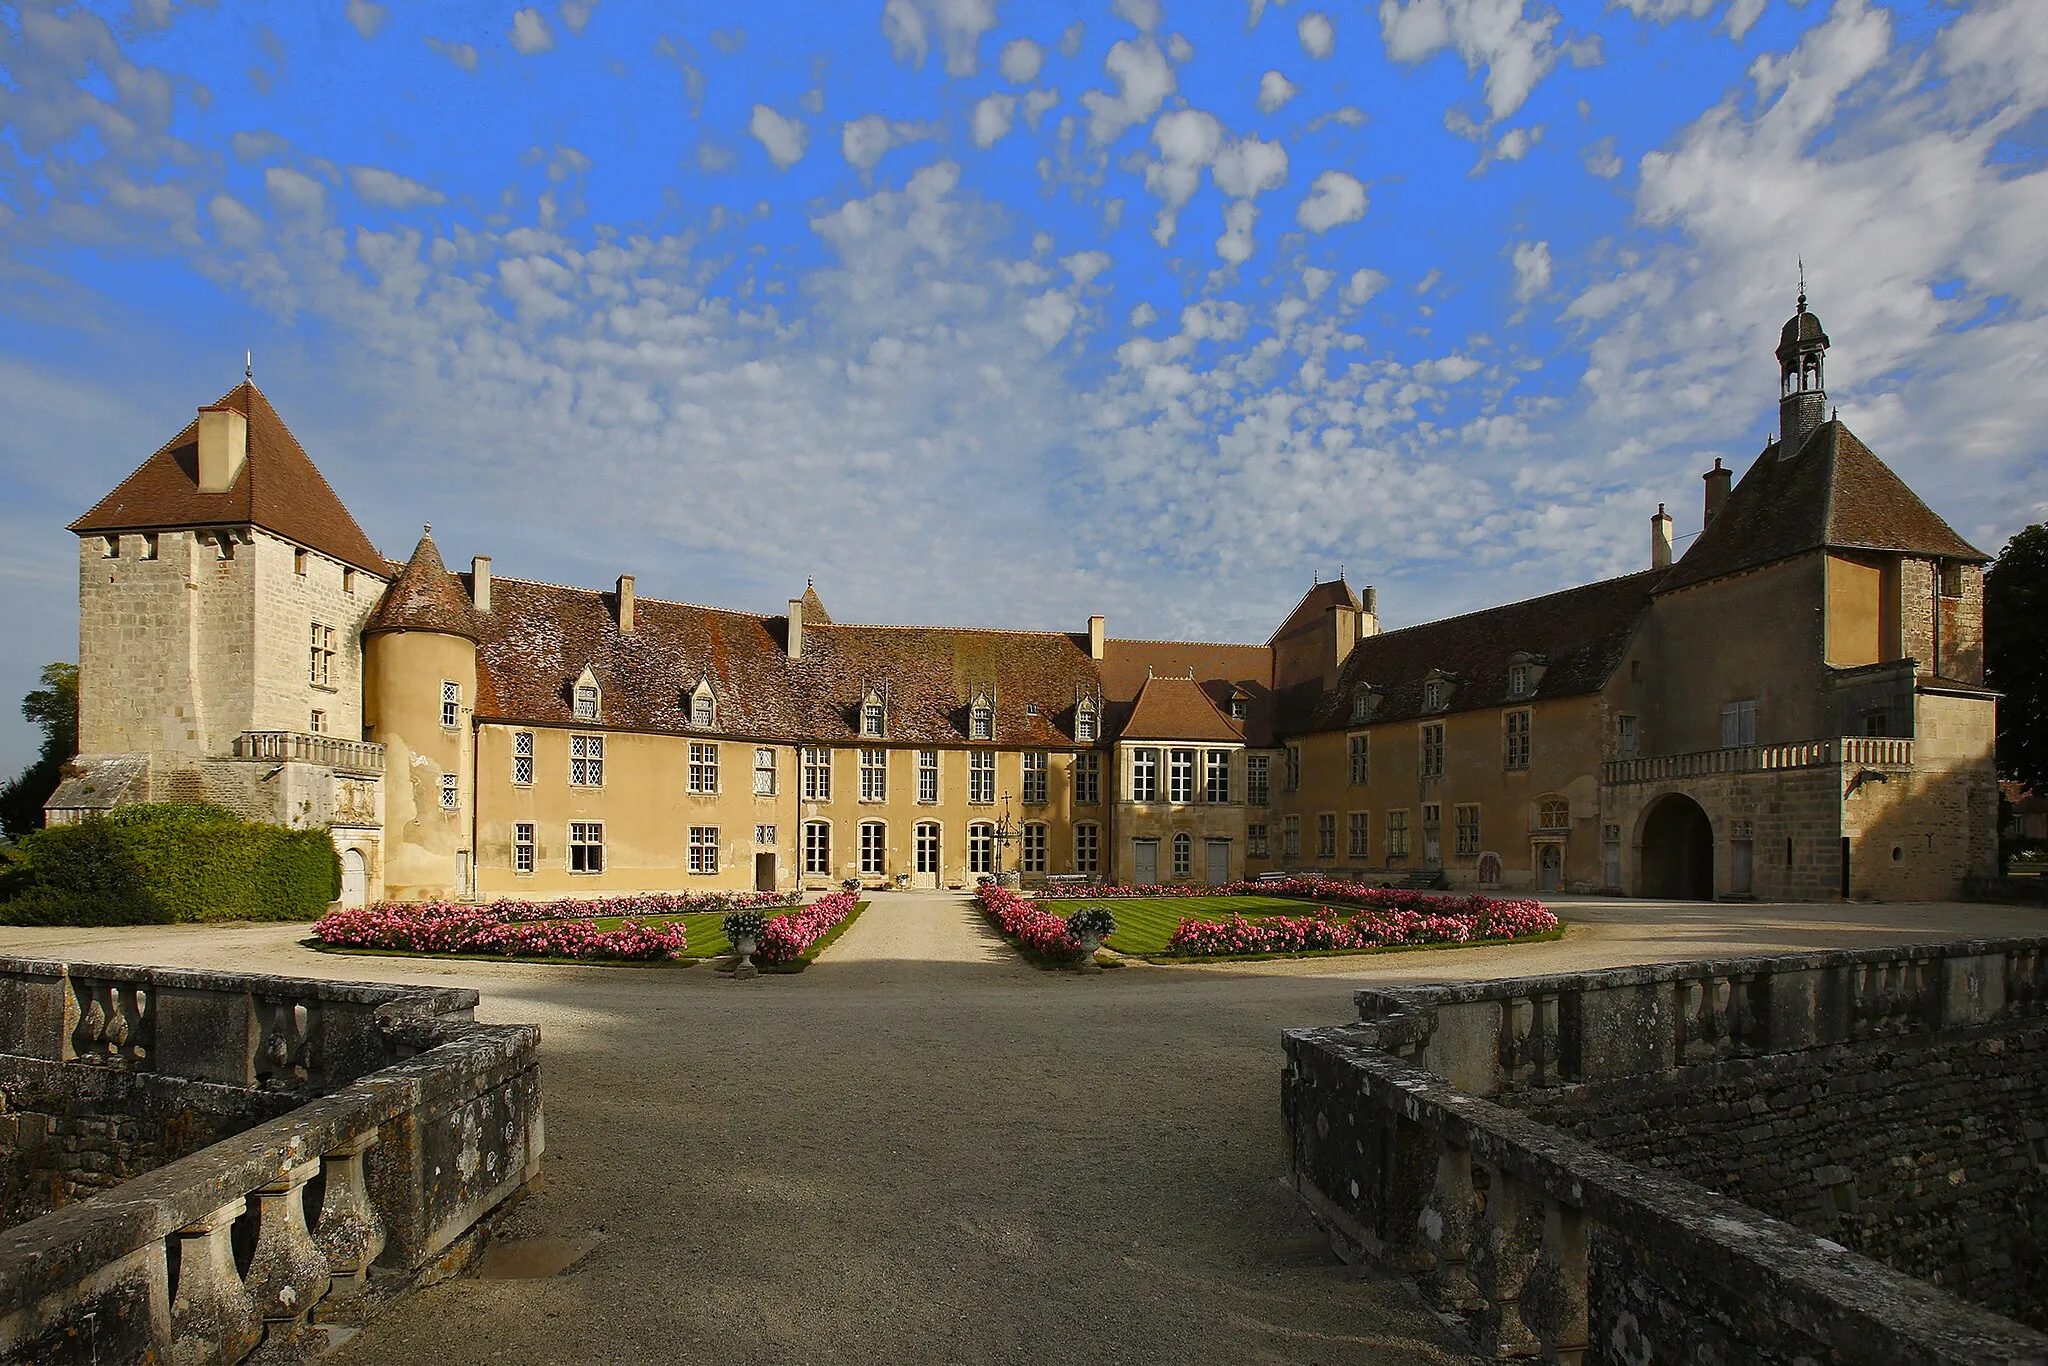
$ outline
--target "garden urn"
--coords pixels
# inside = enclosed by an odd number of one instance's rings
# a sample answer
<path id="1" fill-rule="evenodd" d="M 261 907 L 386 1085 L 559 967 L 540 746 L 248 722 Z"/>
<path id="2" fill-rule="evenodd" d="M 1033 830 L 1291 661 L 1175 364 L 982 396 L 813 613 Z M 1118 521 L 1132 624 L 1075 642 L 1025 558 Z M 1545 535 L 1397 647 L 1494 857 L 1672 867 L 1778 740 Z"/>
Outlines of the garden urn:
<path id="1" fill-rule="evenodd" d="M 732 945 L 736 958 L 732 974 L 736 980 L 750 979 L 758 975 L 758 970 L 751 961 L 751 957 L 758 949 L 758 938 L 752 935 L 743 935 L 734 939 Z"/>

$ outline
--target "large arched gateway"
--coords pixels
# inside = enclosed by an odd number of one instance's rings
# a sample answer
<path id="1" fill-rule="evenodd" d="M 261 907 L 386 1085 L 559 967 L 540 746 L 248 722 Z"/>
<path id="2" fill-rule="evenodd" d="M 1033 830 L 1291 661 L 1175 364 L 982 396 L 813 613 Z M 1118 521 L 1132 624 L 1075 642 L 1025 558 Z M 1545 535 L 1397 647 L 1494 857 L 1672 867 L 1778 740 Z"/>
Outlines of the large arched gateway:
<path id="1" fill-rule="evenodd" d="M 1639 894 L 1651 897 L 1700 900 L 1713 898 L 1713 826 L 1703 809 L 1691 797 L 1671 792 L 1658 799 L 1647 814 L 1642 828 Z"/>

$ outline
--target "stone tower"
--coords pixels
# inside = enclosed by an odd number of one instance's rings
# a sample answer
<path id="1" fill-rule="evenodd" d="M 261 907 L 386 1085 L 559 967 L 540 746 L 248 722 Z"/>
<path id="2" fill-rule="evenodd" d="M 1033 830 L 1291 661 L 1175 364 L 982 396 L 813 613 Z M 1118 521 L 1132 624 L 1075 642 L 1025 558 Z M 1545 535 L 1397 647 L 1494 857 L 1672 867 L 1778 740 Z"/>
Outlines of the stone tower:
<path id="1" fill-rule="evenodd" d="M 1808 311 L 1803 272 L 1795 315 L 1784 325 L 1776 352 L 1781 370 L 1780 430 L 1783 456 L 1797 455 L 1809 436 L 1827 419 L 1824 366 L 1829 340 L 1817 316 Z"/>

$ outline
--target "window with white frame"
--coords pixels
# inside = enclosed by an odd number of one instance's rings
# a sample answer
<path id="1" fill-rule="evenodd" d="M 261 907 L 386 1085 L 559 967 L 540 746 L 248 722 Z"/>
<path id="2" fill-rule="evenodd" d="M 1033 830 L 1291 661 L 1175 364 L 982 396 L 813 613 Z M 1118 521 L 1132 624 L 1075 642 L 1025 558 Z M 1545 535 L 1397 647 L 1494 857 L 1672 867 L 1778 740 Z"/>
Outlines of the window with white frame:
<path id="1" fill-rule="evenodd" d="M 969 786 L 968 801 L 972 804 L 991 804 L 995 801 L 996 757 L 993 751 L 974 751 L 969 753 Z"/>
<path id="2" fill-rule="evenodd" d="M 939 751 L 930 749 L 917 751 L 917 801 L 922 804 L 935 804 L 939 801 L 940 783 Z"/>
<path id="3" fill-rule="evenodd" d="M 994 708 L 988 701 L 978 701 L 971 707 L 970 720 L 970 738 L 979 741 L 989 741 L 993 739 L 994 723 Z"/>
<path id="4" fill-rule="evenodd" d="M 1525 770 L 1530 767 L 1532 713 L 1526 710 L 1506 712 L 1504 719 L 1504 767 L 1509 770 Z"/>
<path id="5" fill-rule="evenodd" d="M 1021 801 L 1028 805 L 1043 805 L 1049 801 L 1049 757 L 1045 751 L 1025 751 L 1022 756 Z"/>
<path id="6" fill-rule="evenodd" d="M 1404 858 L 1409 854 L 1409 812 L 1405 809 L 1388 811 L 1386 825 L 1386 855 L 1387 859 Z"/>
<path id="7" fill-rule="evenodd" d="M 1096 805 L 1100 803 L 1101 754 L 1095 752 L 1087 752 L 1074 755 L 1072 765 L 1073 799 L 1076 805 Z"/>
<path id="8" fill-rule="evenodd" d="M 1042 822 L 1026 822 L 1022 828 L 1020 872 L 1042 874 L 1048 871 L 1048 826 Z"/>
<path id="9" fill-rule="evenodd" d="M 1093 702 L 1084 701 L 1077 706 L 1075 722 L 1075 739 L 1082 743 L 1093 743 L 1097 737 L 1097 718 Z"/>
<path id="10" fill-rule="evenodd" d="M 772 824 L 757 824 L 754 828 L 754 842 L 756 846 L 763 848 L 773 848 L 777 842 L 777 827 Z"/>
<path id="11" fill-rule="evenodd" d="M 1444 770 L 1445 744 L 1445 727 L 1443 723 L 1432 723 L 1421 726 L 1420 759 L 1421 776 L 1425 778 L 1442 778 Z"/>
<path id="12" fill-rule="evenodd" d="M 570 873 L 593 874 L 604 872 L 604 850 L 603 827 L 602 822 L 570 822 L 569 827 L 569 869 Z"/>
<path id="13" fill-rule="evenodd" d="M 1285 750 L 1285 789 L 1290 792 L 1299 790 L 1301 778 L 1300 746 L 1289 744 Z"/>
<path id="14" fill-rule="evenodd" d="M 443 681 L 441 685 L 441 711 L 440 722 L 443 729 L 454 730 L 459 727 L 460 715 L 461 693 L 459 683 L 452 681 Z"/>
<path id="15" fill-rule="evenodd" d="M 1335 858 L 1337 851 L 1337 813 L 1317 813 L 1317 858 Z"/>
<path id="16" fill-rule="evenodd" d="M 1432 679 L 1425 682 L 1423 705 L 1425 710 L 1434 711 L 1443 709 L 1447 703 L 1448 689 L 1446 682 L 1440 679 Z"/>
<path id="17" fill-rule="evenodd" d="M 803 799 L 809 801 L 827 801 L 831 799 L 831 750 L 821 747 L 806 747 L 801 750 L 801 794 Z"/>
<path id="18" fill-rule="evenodd" d="M 311 734 L 323 734 L 327 732 L 327 711 L 320 709 L 312 709 L 309 718 L 309 729 Z"/>
<path id="19" fill-rule="evenodd" d="M 513 862 L 515 874 L 532 875 L 535 867 L 535 826 L 531 823 L 520 822 L 513 825 Z"/>
<path id="20" fill-rule="evenodd" d="M 1726 702 L 1721 708 L 1722 747 L 1739 747 L 1755 745 L 1756 741 L 1757 702 L 1753 699 Z"/>
<path id="21" fill-rule="evenodd" d="M 576 719 L 596 721 L 600 716 L 600 691 L 594 684 L 580 684 L 575 688 L 573 713 Z"/>
<path id="22" fill-rule="evenodd" d="M 1369 736 L 1365 734 L 1354 734 L 1349 737 L 1349 783 L 1354 786 L 1365 786 L 1369 784 L 1370 772 L 1369 757 Z"/>
<path id="23" fill-rule="evenodd" d="M 1511 665 L 1509 672 L 1509 695 L 1514 698 L 1520 698 L 1528 696 L 1531 690 L 1531 668 L 1527 663 Z"/>
<path id="24" fill-rule="evenodd" d="M 1369 858 L 1369 813 L 1363 811 L 1349 812 L 1348 825 L 1349 842 L 1348 853 L 1351 858 Z"/>
<path id="25" fill-rule="evenodd" d="M 1135 802 L 1149 802 L 1158 800 L 1158 776 L 1159 750 L 1150 748 L 1139 748 L 1132 752 L 1131 800 Z"/>
<path id="26" fill-rule="evenodd" d="M 1243 721 L 1247 714 L 1247 698 L 1241 693 L 1233 693 L 1229 698 L 1227 704 L 1227 714 L 1233 720 Z"/>
<path id="27" fill-rule="evenodd" d="M 310 631 L 309 664 L 309 683 L 320 686 L 330 686 L 332 669 L 335 656 L 335 633 L 333 627 L 316 622 L 311 624 Z"/>
<path id="28" fill-rule="evenodd" d="M 1370 717 L 1372 710 L 1372 695 L 1368 689 L 1361 687 L 1352 694 L 1351 719 L 1353 723 L 1363 722 Z"/>
<path id="29" fill-rule="evenodd" d="M 994 826 L 986 822 L 974 822 L 968 826 L 968 871 L 970 875 L 975 875 L 995 872 L 995 848 Z"/>
<path id="30" fill-rule="evenodd" d="M 1270 804 L 1270 755 L 1247 755 L 1246 766 L 1247 777 L 1246 798 L 1248 804 L 1255 807 L 1263 807 Z"/>
<path id="31" fill-rule="evenodd" d="M 1025 714 L 1027 718 L 1037 718 L 1040 714 L 1040 710 L 1037 702 L 1027 702 L 1025 709 Z"/>
<path id="32" fill-rule="evenodd" d="M 821 821 L 805 822 L 803 852 L 805 873 L 809 875 L 829 875 L 831 871 L 831 828 L 829 822 Z"/>
<path id="33" fill-rule="evenodd" d="M 756 747 L 753 752 L 753 793 L 757 796 L 774 796 L 777 789 L 776 775 L 776 751 L 770 747 Z"/>
<path id="34" fill-rule="evenodd" d="M 570 739 L 570 785 L 581 787 L 598 787 L 603 785 L 605 758 L 605 738 L 597 735 L 572 735 Z"/>
<path id="35" fill-rule="evenodd" d="M 1194 798 L 1195 751 L 1191 749 L 1174 749 L 1169 751 L 1168 780 L 1168 801 L 1175 803 L 1190 803 Z"/>
<path id="36" fill-rule="evenodd" d="M 534 734 L 529 731 L 519 731 L 512 734 L 511 780 L 515 785 L 531 786 L 534 780 Z"/>
<path id="37" fill-rule="evenodd" d="M 883 802 L 887 795 L 887 767 L 888 751 L 884 749 L 869 748 L 860 750 L 860 800 L 866 802 Z"/>
<path id="38" fill-rule="evenodd" d="M 1264 823 L 1250 823 L 1247 827 L 1247 852 L 1249 857 L 1268 858 L 1269 844 L 1268 826 Z"/>
<path id="39" fill-rule="evenodd" d="M 1177 832 L 1171 839 L 1171 868 L 1173 876 L 1190 876 L 1192 869 L 1192 839 L 1186 832 Z"/>
<path id="40" fill-rule="evenodd" d="M 1567 829 L 1570 825 L 1570 811 L 1568 799 L 1563 798 L 1544 798 L 1538 805 L 1538 828 L 1545 830 Z"/>
<path id="41" fill-rule="evenodd" d="M 1074 872 L 1093 875 L 1099 871 L 1100 832 L 1095 823 L 1083 823 L 1074 826 Z"/>
<path id="42" fill-rule="evenodd" d="M 1227 804 L 1231 801 L 1230 779 L 1231 752 L 1227 750 L 1208 750 L 1205 755 L 1204 786 L 1203 800 L 1208 803 Z"/>
<path id="43" fill-rule="evenodd" d="M 454 773 L 443 773 L 440 778 L 440 807 L 445 811 L 456 811 L 459 806 L 459 776 Z"/>
<path id="44" fill-rule="evenodd" d="M 1460 856 L 1476 856 L 1480 850 L 1481 835 L 1480 830 L 1480 807 L 1476 804 L 1462 804 L 1454 807 L 1454 815 L 1456 838 L 1456 853 Z"/>
<path id="45" fill-rule="evenodd" d="M 691 710 L 691 724 L 695 729 L 713 729 L 716 724 L 716 701 L 714 695 L 707 689 L 701 689 L 692 697 Z"/>
<path id="46" fill-rule="evenodd" d="M 883 875 L 886 871 L 887 828 L 882 821 L 867 821 L 859 826 L 859 871 L 865 875 Z"/>
<path id="47" fill-rule="evenodd" d="M 688 871 L 692 874 L 714 874 L 718 872 L 719 860 L 719 831 L 717 827 L 707 826 L 690 826 L 689 831 L 688 858 Z"/>
<path id="48" fill-rule="evenodd" d="M 865 738 L 884 738 L 886 734 L 886 707 L 878 698 L 871 698 L 863 703 L 861 714 L 861 735 Z"/>
<path id="49" fill-rule="evenodd" d="M 688 791 L 693 794 L 715 795 L 719 790 L 718 744 L 710 742 L 693 742 L 689 744 Z"/>

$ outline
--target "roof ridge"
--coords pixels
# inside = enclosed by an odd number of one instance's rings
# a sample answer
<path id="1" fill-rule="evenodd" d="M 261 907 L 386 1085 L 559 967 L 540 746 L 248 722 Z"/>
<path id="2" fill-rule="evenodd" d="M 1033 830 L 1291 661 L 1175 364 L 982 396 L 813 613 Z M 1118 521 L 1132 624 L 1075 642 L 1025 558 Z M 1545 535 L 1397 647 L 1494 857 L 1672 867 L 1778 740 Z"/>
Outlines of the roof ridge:
<path id="1" fill-rule="evenodd" d="M 1364 637 L 1361 642 L 1449 624 L 1513 607 L 1534 604 L 1561 597 L 1652 575 L 1664 574 L 1666 570 L 1653 567 L 1550 592 L 1468 611 L 1452 616 L 1433 619 L 1379 632 L 1373 636 Z"/>
<path id="2" fill-rule="evenodd" d="M 707 604 L 655 597 L 638 592 L 636 585 L 635 600 L 638 605 L 651 604 L 680 607 L 751 618 L 764 621 L 778 619 L 780 615 L 749 612 L 743 609 L 720 607 Z M 494 584 L 513 583 L 550 589 L 563 592 L 588 594 L 594 597 L 601 597 L 616 590 L 564 584 L 514 575 L 499 574 L 493 571 L 492 578 Z M 450 570 L 451 576 L 459 576 L 462 571 Z"/>
<path id="3" fill-rule="evenodd" d="M 1105 637 L 1105 644 L 1136 644 L 1177 646 L 1181 645 L 1231 649 L 1267 650 L 1271 645 L 1252 642 L 1237 642 L 1125 637 Z"/>

